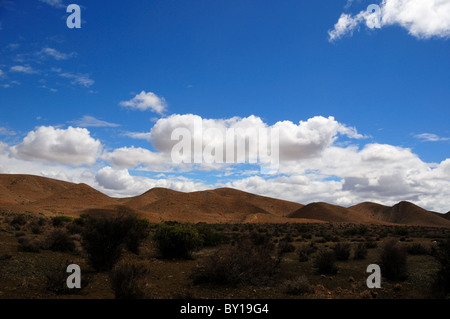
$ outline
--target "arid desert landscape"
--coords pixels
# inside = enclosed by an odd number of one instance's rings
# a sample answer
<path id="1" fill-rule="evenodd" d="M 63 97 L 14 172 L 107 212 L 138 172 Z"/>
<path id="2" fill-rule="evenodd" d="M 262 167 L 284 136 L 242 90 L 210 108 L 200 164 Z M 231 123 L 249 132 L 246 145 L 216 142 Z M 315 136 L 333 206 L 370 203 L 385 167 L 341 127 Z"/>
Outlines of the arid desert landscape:
<path id="1" fill-rule="evenodd" d="M 209 299 L 221 298 L 268 299 L 303 298 L 308 299 L 339 299 L 444 298 L 449 296 L 450 224 L 449 214 L 428 211 L 408 202 L 401 202 L 391 207 L 369 202 L 361 203 L 347 208 L 325 203 L 311 203 L 304 205 L 256 195 L 228 188 L 186 193 L 160 188 L 154 188 L 139 196 L 128 198 L 111 198 L 84 184 L 76 184 L 30 175 L 14 175 L 2 174 L 0 180 L 0 299 L 19 298 L 90 298 Z M 369 264 L 381 265 L 381 288 L 368 288 L 366 281 L 369 275 L 366 270 Z M 68 275 L 66 269 L 69 264 L 79 265 L 81 272 L 81 288 L 68 288 L 66 282 Z"/>

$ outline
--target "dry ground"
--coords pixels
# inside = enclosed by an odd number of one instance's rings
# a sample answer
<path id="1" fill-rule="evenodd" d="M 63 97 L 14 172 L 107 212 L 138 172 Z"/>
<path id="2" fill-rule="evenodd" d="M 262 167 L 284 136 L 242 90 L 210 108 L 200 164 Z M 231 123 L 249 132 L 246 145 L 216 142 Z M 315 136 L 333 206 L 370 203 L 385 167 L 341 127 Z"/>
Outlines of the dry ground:
<path id="1" fill-rule="evenodd" d="M 369 290 L 366 286 L 366 267 L 370 264 L 378 262 L 380 248 L 386 240 L 395 239 L 403 245 L 418 243 L 430 249 L 435 240 L 439 240 L 449 235 L 449 229 L 410 227 L 408 236 L 402 236 L 395 233 L 394 229 L 387 226 L 370 226 L 365 234 L 343 235 L 345 230 L 356 226 L 345 224 L 241 224 L 235 225 L 221 224 L 210 226 L 232 238 L 237 234 L 251 231 L 269 234 L 276 245 L 288 235 L 295 248 L 313 242 L 320 249 L 333 247 L 335 240 L 349 243 L 353 246 L 360 242 L 374 242 L 378 247 L 369 249 L 367 258 L 363 260 L 353 260 L 353 252 L 348 261 L 337 261 L 338 273 L 332 276 L 315 274 L 312 264 L 312 258 L 305 262 L 300 262 L 296 251 L 284 254 L 276 274 L 262 285 L 221 286 L 205 284 L 194 285 L 191 275 L 195 273 L 204 260 L 218 248 L 205 248 L 194 252 L 191 260 L 160 260 L 154 244 L 149 238 L 140 249 L 139 255 L 125 253 L 123 258 L 145 260 L 150 266 L 151 271 L 147 281 L 147 294 L 149 298 L 175 299 L 230 298 L 256 299 L 267 298 L 283 299 L 288 298 L 389 298 L 430 298 L 430 285 L 439 266 L 431 255 L 408 255 L 408 280 L 401 282 L 391 282 L 383 279 L 381 289 Z M 5 299 L 14 298 L 114 298 L 107 272 L 96 273 L 88 264 L 80 244 L 80 235 L 73 235 L 77 249 L 72 253 L 55 252 L 43 249 L 38 252 L 23 252 L 18 249 L 18 238 L 23 237 L 35 238 L 44 243 L 48 234 L 54 229 L 46 216 L 28 214 L 26 225 L 10 225 L 15 214 L 2 214 L 0 218 L 0 297 Z M 84 287 L 73 294 L 58 294 L 47 289 L 47 275 L 71 263 L 75 263 L 81 266 Z M 296 296 L 287 293 L 285 282 L 301 275 L 306 275 L 312 287 L 312 292 Z M 30 228 L 31 221 L 40 218 L 47 221 L 40 234 L 34 234 Z"/>

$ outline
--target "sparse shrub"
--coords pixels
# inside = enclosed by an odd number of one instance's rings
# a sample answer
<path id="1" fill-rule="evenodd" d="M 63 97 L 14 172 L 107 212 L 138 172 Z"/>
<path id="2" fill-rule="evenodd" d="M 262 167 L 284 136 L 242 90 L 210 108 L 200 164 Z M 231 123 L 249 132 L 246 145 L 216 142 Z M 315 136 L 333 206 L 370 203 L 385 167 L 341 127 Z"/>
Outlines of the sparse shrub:
<path id="1" fill-rule="evenodd" d="M 407 253 L 411 255 L 427 255 L 431 252 L 428 249 L 419 243 L 413 243 L 415 244 L 408 245 L 406 249 L 407 249 Z"/>
<path id="2" fill-rule="evenodd" d="M 395 240 L 391 240 L 384 245 L 380 253 L 379 259 L 379 263 L 381 268 L 381 272 L 384 277 L 390 280 L 404 280 L 408 277 L 407 270 L 407 257 L 406 250 L 402 247 L 399 246 Z"/>
<path id="3" fill-rule="evenodd" d="M 369 229 L 365 226 L 357 226 L 359 227 L 354 227 L 348 228 L 344 230 L 343 234 L 347 236 L 364 235 L 368 230 Z"/>
<path id="4" fill-rule="evenodd" d="M 66 228 L 69 233 L 73 235 L 76 234 L 81 234 L 83 230 L 83 226 L 80 225 L 76 223 L 71 223 L 66 225 Z"/>
<path id="5" fill-rule="evenodd" d="M 334 251 L 326 250 L 321 250 L 323 251 L 319 251 L 314 260 L 313 266 L 316 270 L 317 273 L 322 274 L 327 274 L 332 275 L 336 274 L 338 269 L 335 265 L 335 255 Z"/>
<path id="6" fill-rule="evenodd" d="M 121 211 L 117 216 L 110 216 L 100 215 L 95 217 L 91 216 L 85 218 L 85 225 L 81 235 L 82 239 L 82 245 L 88 255 L 88 258 L 92 266 L 97 270 L 110 270 L 121 256 L 122 249 L 126 247 L 132 252 L 136 252 L 139 246 L 148 230 L 148 223 L 144 222 L 140 219 L 133 212 Z"/>
<path id="7" fill-rule="evenodd" d="M 354 254 L 353 258 L 361 260 L 362 259 L 366 259 L 367 255 L 367 244 L 365 243 L 360 243 L 356 245 L 354 250 Z"/>
<path id="8" fill-rule="evenodd" d="M 146 293 L 145 291 L 147 284 L 146 280 L 149 273 L 150 273 L 148 264 L 143 261 L 120 261 L 114 266 L 109 275 L 111 285 L 117 299 L 142 299 L 146 297 Z"/>
<path id="9" fill-rule="evenodd" d="M 361 260 L 366 258 L 367 256 L 368 251 L 367 250 L 367 245 L 364 243 L 359 243 L 355 246 L 354 251 L 354 259 Z"/>
<path id="10" fill-rule="evenodd" d="M 18 240 L 19 246 L 19 248 L 18 246 L 19 251 L 28 252 L 39 253 L 41 248 L 41 244 L 39 240 L 30 238 L 28 237 L 20 237 Z"/>
<path id="11" fill-rule="evenodd" d="M 29 226 L 31 231 L 32 231 L 33 234 L 41 234 L 42 232 L 42 226 L 38 221 L 35 221 L 31 222 Z"/>
<path id="12" fill-rule="evenodd" d="M 281 240 L 278 245 L 278 253 L 281 254 L 287 253 L 295 251 L 295 249 L 294 245 L 289 242 L 285 240 Z"/>
<path id="13" fill-rule="evenodd" d="M 51 218 L 52 221 L 52 225 L 55 227 L 60 227 L 64 225 L 64 224 L 72 221 L 72 218 L 68 216 L 56 216 Z"/>
<path id="14" fill-rule="evenodd" d="M 125 240 L 125 244 L 128 250 L 138 255 L 140 245 L 144 240 L 148 238 L 150 230 L 150 224 L 147 220 L 140 218 L 133 214 L 129 214 L 122 218 L 122 226 L 126 235 Z"/>
<path id="15" fill-rule="evenodd" d="M 11 220 L 10 225 L 13 226 L 22 226 L 26 224 L 27 223 L 27 219 L 25 215 L 24 214 L 20 214 L 18 215 L 17 215 Z"/>
<path id="16" fill-rule="evenodd" d="M 408 236 L 409 232 L 409 231 L 408 227 L 404 226 L 396 226 L 394 230 L 394 234 L 400 236 Z"/>
<path id="17" fill-rule="evenodd" d="M 433 251 L 433 255 L 439 263 L 439 269 L 436 275 L 434 282 L 432 286 L 434 294 L 438 297 L 443 298 L 450 296 L 450 237 L 446 240 L 441 242 L 437 248 Z"/>
<path id="18" fill-rule="evenodd" d="M 286 285 L 286 291 L 288 294 L 295 295 L 299 295 L 313 291 L 312 290 L 312 289 L 308 279 L 305 275 L 302 275 L 296 278 L 297 279 L 287 281 L 285 285 Z"/>
<path id="19" fill-rule="evenodd" d="M 202 242 L 203 246 L 208 247 L 214 247 L 220 244 L 224 241 L 224 236 L 221 232 L 216 231 L 211 227 L 203 223 L 196 225 L 196 228 L 202 240 Z"/>
<path id="20" fill-rule="evenodd" d="M 274 253 L 274 246 L 270 243 L 257 245 L 248 239 L 242 239 L 234 246 L 230 246 L 220 249 L 206 259 L 201 267 L 193 275 L 194 283 L 210 283 L 222 285 L 235 285 L 240 283 L 259 284 L 263 282 L 269 277 L 273 275 L 278 265 L 278 261 L 272 257 Z"/>
<path id="21" fill-rule="evenodd" d="M 51 232 L 47 240 L 48 240 L 48 246 L 49 250 L 55 251 L 68 252 L 73 252 L 75 249 L 75 244 L 73 240 L 66 230 L 60 229 L 55 229 L 55 230 Z"/>
<path id="22" fill-rule="evenodd" d="M 312 243 L 309 245 L 303 245 L 298 248 L 297 252 L 299 257 L 299 261 L 301 262 L 305 262 L 309 260 L 309 256 L 315 252 L 316 250 L 317 252 L 317 247 Z"/>
<path id="23" fill-rule="evenodd" d="M 160 253 L 163 258 L 191 258 L 192 251 L 202 245 L 202 239 L 197 229 L 190 224 L 186 223 L 182 224 L 165 222 L 159 225 L 153 237 L 156 243 Z"/>
<path id="24" fill-rule="evenodd" d="M 82 245 L 88 255 L 88 258 L 92 266 L 97 270 L 108 270 L 112 268 L 121 255 L 122 246 L 124 242 L 125 235 L 120 218 L 116 218 L 101 216 L 89 218 L 82 234 Z"/>
<path id="25" fill-rule="evenodd" d="M 351 250 L 350 244 L 344 243 L 337 243 L 333 248 L 334 253 L 337 260 L 344 261 L 349 259 Z"/>
<path id="26" fill-rule="evenodd" d="M 378 246 L 376 241 L 371 240 L 367 240 L 369 241 L 366 241 L 366 247 L 369 249 L 373 249 L 377 247 Z"/>

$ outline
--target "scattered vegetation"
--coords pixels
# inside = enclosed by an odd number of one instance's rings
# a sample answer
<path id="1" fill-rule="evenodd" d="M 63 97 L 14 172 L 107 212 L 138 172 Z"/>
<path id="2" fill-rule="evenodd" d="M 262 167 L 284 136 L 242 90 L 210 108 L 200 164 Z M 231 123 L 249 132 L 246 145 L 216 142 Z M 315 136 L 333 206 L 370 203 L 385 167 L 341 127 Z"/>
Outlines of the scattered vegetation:
<path id="1" fill-rule="evenodd" d="M 336 265 L 335 266 L 335 261 L 336 259 L 334 251 L 326 250 L 321 250 L 323 251 L 319 251 L 314 260 L 313 266 L 316 270 L 317 273 L 322 274 L 334 275 L 337 273 L 338 269 Z"/>
<path id="2" fill-rule="evenodd" d="M 87 218 L 82 235 L 82 245 L 88 255 L 88 258 L 92 266 L 97 270 L 110 270 L 121 256 L 122 249 L 125 247 L 131 248 L 132 251 L 135 250 L 144 239 L 142 223 L 135 214 L 123 212 L 116 217 L 99 216 Z"/>
<path id="3" fill-rule="evenodd" d="M 288 294 L 295 295 L 300 295 L 311 292 L 312 290 L 311 286 L 308 279 L 305 275 L 302 275 L 293 280 L 290 280 L 285 283 L 286 287 L 286 291 Z"/>
<path id="4" fill-rule="evenodd" d="M 57 228 L 51 232 L 47 240 L 48 240 L 48 249 L 54 251 L 69 252 L 73 252 L 75 249 L 75 244 L 73 240 L 66 230 L 65 229 Z"/>
<path id="5" fill-rule="evenodd" d="M 278 261 L 272 257 L 274 253 L 274 245 L 270 242 L 260 242 L 249 239 L 243 239 L 233 246 L 228 246 L 217 251 L 212 255 L 208 257 L 204 263 L 193 275 L 195 284 L 204 283 L 209 283 L 221 285 L 235 285 L 241 283 L 258 284 L 274 274 L 278 265 Z"/>
<path id="6" fill-rule="evenodd" d="M 166 222 L 159 225 L 153 237 L 153 239 L 156 243 L 160 253 L 163 258 L 191 258 L 191 252 L 203 244 L 203 240 L 197 229 L 190 224 L 186 223 L 181 224 L 172 222 Z"/>
<path id="7" fill-rule="evenodd" d="M 407 254 L 405 249 L 398 244 L 396 240 L 390 240 L 383 246 L 379 258 L 379 264 L 381 268 L 381 272 L 384 277 L 389 280 L 399 281 L 403 281 L 408 277 L 407 266 Z"/>
<path id="8" fill-rule="evenodd" d="M 348 260 L 350 256 L 351 250 L 350 244 L 346 243 L 337 243 L 333 248 L 334 254 L 336 259 L 342 261 Z"/>
<path id="9" fill-rule="evenodd" d="M 146 297 L 147 278 L 150 272 L 148 263 L 141 261 L 128 261 L 122 260 L 116 264 L 109 274 L 110 282 L 112 288 L 117 299 L 142 299 Z"/>
<path id="10" fill-rule="evenodd" d="M 359 243 L 355 246 L 354 251 L 354 259 L 359 260 L 366 259 L 367 254 L 368 252 L 366 243 Z"/>

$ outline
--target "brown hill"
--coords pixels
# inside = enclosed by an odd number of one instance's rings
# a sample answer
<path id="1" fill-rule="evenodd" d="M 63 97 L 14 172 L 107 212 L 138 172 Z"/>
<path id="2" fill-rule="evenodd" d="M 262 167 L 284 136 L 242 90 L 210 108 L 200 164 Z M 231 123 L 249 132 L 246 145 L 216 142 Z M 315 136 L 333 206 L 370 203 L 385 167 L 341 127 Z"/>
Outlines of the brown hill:
<path id="1" fill-rule="evenodd" d="M 445 219 L 444 215 L 429 211 L 426 210 L 412 203 L 405 201 L 403 201 L 391 207 L 369 202 L 358 204 L 349 208 L 350 209 L 377 220 L 397 224 L 415 225 L 420 226 L 441 227 L 443 226 L 450 227 L 450 223 Z"/>
<path id="2" fill-rule="evenodd" d="M 356 223 L 371 224 L 378 224 L 383 223 L 377 220 L 353 210 L 352 210 L 339 206 L 321 202 L 309 204 L 301 208 L 289 215 L 289 217 L 294 218 L 317 219 L 325 221 L 334 222 Z"/>
<path id="3" fill-rule="evenodd" d="M 52 179 L 38 176 L 28 175 L 0 174 L 0 203 L 27 204 L 47 197 L 53 194 L 67 189 L 72 183 Z"/>
<path id="4" fill-rule="evenodd" d="M 110 197 L 84 184 L 76 184 L 43 177 L 28 175 L 12 175 L 0 174 L 0 210 L 6 210 L 22 212 L 28 211 L 58 214 L 69 214 L 76 215 L 82 212 L 116 212 L 122 210 L 133 210 L 143 215 L 152 221 L 172 220 L 194 222 L 226 223 L 260 222 L 275 222 L 279 223 L 290 222 L 335 222 L 377 224 L 399 224 L 440 227 L 450 227 L 449 213 L 443 215 L 428 211 L 408 202 L 401 202 L 391 207 L 369 202 L 362 203 L 349 208 L 323 203 L 312 203 L 306 206 L 296 203 L 253 194 L 229 188 L 225 188 L 187 193 L 161 188 L 154 188 L 139 196 L 119 199 Z"/>
<path id="5" fill-rule="evenodd" d="M 156 188 L 122 203 L 142 213 L 150 219 L 187 221 L 196 222 L 247 222 L 251 221 L 266 222 L 280 222 L 283 220 L 282 216 L 287 214 L 302 206 L 301 204 L 284 201 L 247 193 L 238 190 L 230 189 L 220 189 L 186 193 Z"/>
<path id="6" fill-rule="evenodd" d="M 113 199 L 85 184 L 76 184 L 38 176 L 26 175 L 12 175 L 0 174 L 0 204 L 3 209 L 14 211 L 26 211 L 63 214 L 67 213 L 69 214 L 91 208 L 99 208 L 118 204 L 117 200 Z"/>
<path id="7" fill-rule="evenodd" d="M 111 207 L 119 204 L 118 201 L 100 192 L 85 184 L 72 184 L 67 188 L 48 197 L 35 202 L 32 204 L 44 210 L 55 213 L 61 212 L 66 213 L 80 212 L 81 211 L 87 209 Z"/>

